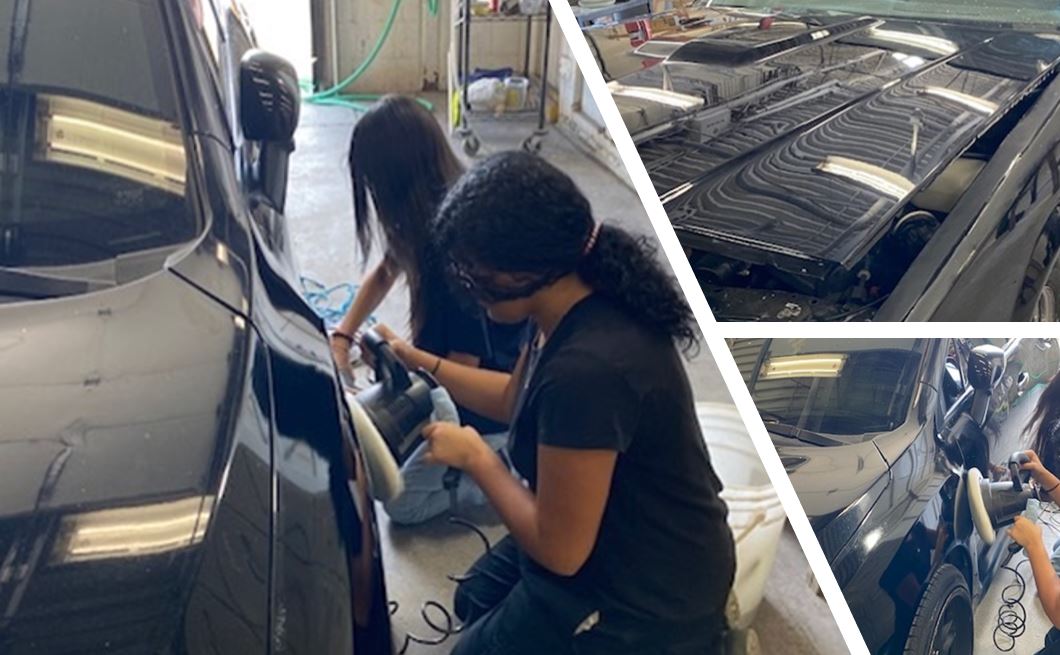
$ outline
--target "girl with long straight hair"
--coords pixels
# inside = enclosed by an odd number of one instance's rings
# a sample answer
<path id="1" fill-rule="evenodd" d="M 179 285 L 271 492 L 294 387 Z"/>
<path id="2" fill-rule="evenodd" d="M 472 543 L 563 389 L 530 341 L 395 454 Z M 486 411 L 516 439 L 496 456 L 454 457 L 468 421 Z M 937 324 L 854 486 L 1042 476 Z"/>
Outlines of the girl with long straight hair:
<path id="1" fill-rule="evenodd" d="M 333 356 L 340 369 L 350 370 L 350 351 L 360 327 L 390 291 L 400 275 L 405 277 L 409 292 L 411 343 L 407 343 L 386 325 L 378 325 L 373 328 L 392 344 L 396 355 L 410 365 L 438 372 L 443 362 L 505 372 L 511 371 L 521 345 L 520 332 L 491 325 L 470 299 L 460 297 L 446 281 L 444 261 L 430 235 L 430 224 L 443 197 L 464 171 L 434 116 L 412 98 L 389 94 L 360 117 L 353 130 L 348 157 L 356 232 L 363 260 L 367 262 L 377 241 L 386 249 L 384 257 L 363 280 L 350 309 L 330 337 Z M 391 519 L 399 523 L 418 523 L 448 509 L 450 494 L 443 488 L 442 475 L 433 467 L 423 467 L 421 452 L 414 453 L 403 469 L 407 492 L 384 506 Z M 483 430 L 498 447 L 503 443 L 505 426 L 460 407 L 462 419 Z M 464 503 L 484 503 L 481 492 L 463 480 L 456 496 Z"/>
<path id="2" fill-rule="evenodd" d="M 510 152 L 487 158 L 468 171 L 448 194 L 439 211 L 434 231 L 441 251 L 448 255 L 451 274 L 499 322 L 531 321 L 539 331 L 505 385 L 476 371 L 453 366 L 446 386 L 454 398 L 478 412 L 512 425 L 508 452 L 521 481 L 473 428 L 435 422 L 425 429 L 430 461 L 461 469 L 481 487 L 511 533 L 478 561 L 458 588 L 454 608 L 466 627 L 454 654 L 706 654 L 722 652 L 725 606 L 734 576 L 734 546 L 720 489 L 699 426 L 680 351 L 694 348 L 697 336 L 690 310 L 671 276 L 661 268 L 646 240 L 595 220 L 588 202 L 569 177 L 534 155 Z"/>
<path id="3" fill-rule="evenodd" d="M 1056 375 L 1049 383 L 1039 398 L 1038 403 L 1026 430 L 1034 433 L 1033 449 L 1025 452 L 1031 459 L 1021 467 L 1030 471 L 1039 488 L 1040 496 L 1049 498 L 1060 505 L 1060 479 L 1052 472 L 1060 470 L 1060 387 L 1060 375 Z M 1056 570 L 1057 553 L 1055 545 L 1051 556 L 1044 542 L 1040 525 L 1021 516 L 1017 518 L 1009 533 L 1015 541 L 1024 548 L 1031 566 L 1041 604 L 1054 627 L 1047 633 L 1044 647 L 1038 655 L 1060 654 L 1060 584 Z"/>

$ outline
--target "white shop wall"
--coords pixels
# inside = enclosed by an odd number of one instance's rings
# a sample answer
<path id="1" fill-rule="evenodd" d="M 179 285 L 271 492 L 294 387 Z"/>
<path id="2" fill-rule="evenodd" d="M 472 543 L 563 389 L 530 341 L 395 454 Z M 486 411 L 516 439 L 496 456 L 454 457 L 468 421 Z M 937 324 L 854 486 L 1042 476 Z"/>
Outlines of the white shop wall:
<path id="1" fill-rule="evenodd" d="M 405 0 L 399 10 L 391 33 L 374 63 L 351 90 L 362 92 L 398 92 L 411 93 L 438 88 L 447 88 L 447 58 L 450 39 L 456 36 L 453 21 L 460 4 L 455 0 L 440 0 L 437 15 L 430 14 L 427 0 Z M 335 0 L 335 8 L 338 19 L 334 28 L 338 46 L 336 56 L 340 73 L 344 77 L 356 68 L 369 54 L 380 34 L 392 7 L 391 0 Z M 521 70 L 526 46 L 525 23 L 472 23 L 472 67 L 497 68 L 508 66 Z M 531 73 L 539 73 L 541 52 L 539 46 L 543 25 L 536 28 L 531 50 Z M 553 36 L 558 40 L 563 39 L 554 24 Z"/>
<path id="2" fill-rule="evenodd" d="M 373 64 L 350 90 L 362 92 L 415 92 L 448 87 L 447 61 L 450 38 L 455 38 L 454 13 L 460 9 L 458 0 L 440 0 L 437 15 L 430 14 L 427 0 L 404 0 L 396 16 L 391 33 Z M 309 0 L 242 0 L 262 46 L 290 60 L 295 66 L 301 79 L 310 79 L 312 75 L 312 49 Z M 337 47 L 333 58 L 341 78 L 347 76 L 369 55 L 381 32 L 392 7 L 392 0 L 325 0 L 325 14 L 337 18 L 328 28 L 328 37 L 336 37 Z M 511 67 L 521 74 L 526 45 L 525 22 L 472 24 L 472 67 L 489 68 Z M 550 85 L 556 89 L 561 53 L 567 49 L 561 32 L 553 19 L 549 69 Z M 540 74 L 544 24 L 536 22 L 531 49 L 531 74 Z"/>

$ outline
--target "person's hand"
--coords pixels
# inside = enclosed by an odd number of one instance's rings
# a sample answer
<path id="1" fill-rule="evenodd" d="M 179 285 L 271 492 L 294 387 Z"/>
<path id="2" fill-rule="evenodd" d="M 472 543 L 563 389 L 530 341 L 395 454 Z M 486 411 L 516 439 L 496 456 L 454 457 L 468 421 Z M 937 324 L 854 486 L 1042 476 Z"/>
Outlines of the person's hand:
<path id="1" fill-rule="evenodd" d="M 408 351 L 408 346 L 407 342 L 385 324 L 380 323 L 373 326 L 371 329 L 389 344 L 395 355 L 407 366 L 410 364 L 406 361 L 406 354 Z M 371 351 L 364 345 L 364 338 L 362 335 L 362 352 L 367 362 L 370 366 L 374 366 L 374 361 L 371 360 Z"/>
<path id="2" fill-rule="evenodd" d="M 1027 450 L 1023 452 L 1031 460 L 1020 465 L 1021 470 L 1025 470 L 1030 471 L 1033 478 L 1041 484 L 1044 477 L 1048 475 L 1047 470 L 1034 450 Z"/>
<path id="3" fill-rule="evenodd" d="M 422 433 L 429 446 L 426 461 L 433 464 L 441 464 L 467 471 L 473 469 L 494 454 L 489 445 L 473 427 L 461 426 L 447 422 L 435 422 L 426 426 Z"/>
<path id="4" fill-rule="evenodd" d="M 352 346 L 352 342 L 343 336 L 333 334 L 329 336 L 330 349 L 333 359 L 340 370 L 352 373 L 352 367 L 350 363 L 350 354 Z"/>
<path id="5" fill-rule="evenodd" d="M 1009 529 L 1009 533 L 1013 540 L 1017 542 L 1022 548 L 1027 548 L 1035 544 L 1042 544 L 1042 529 L 1037 523 L 1033 522 L 1022 516 L 1017 516 L 1014 525 Z"/>

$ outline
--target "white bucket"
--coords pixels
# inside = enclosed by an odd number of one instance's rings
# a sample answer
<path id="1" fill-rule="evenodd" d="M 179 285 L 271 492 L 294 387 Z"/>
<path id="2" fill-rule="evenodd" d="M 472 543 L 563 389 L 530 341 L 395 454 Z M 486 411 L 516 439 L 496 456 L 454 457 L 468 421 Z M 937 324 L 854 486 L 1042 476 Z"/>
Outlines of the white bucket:
<path id="1" fill-rule="evenodd" d="M 737 411 L 732 404 L 697 402 L 696 411 L 713 466 L 724 486 L 721 496 L 729 507 L 729 523 L 735 537 L 737 562 L 734 591 L 740 610 L 734 627 L 742 629 L 749 627 L 763 596 L 765 585 L 771 574 L 786 518 L 784 511 Z"/>

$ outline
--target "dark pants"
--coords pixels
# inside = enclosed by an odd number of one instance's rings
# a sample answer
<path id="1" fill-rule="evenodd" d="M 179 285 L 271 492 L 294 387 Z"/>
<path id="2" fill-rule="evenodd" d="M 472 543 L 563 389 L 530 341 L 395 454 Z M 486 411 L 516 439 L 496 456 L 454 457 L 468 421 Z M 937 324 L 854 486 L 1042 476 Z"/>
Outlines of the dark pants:
<path id="1" fill-rule="evenodd" d="M 1060 655 L 1060 630 L 1054 627 L 1049 630 L 1046 636 L 1044 643 L 1044 647 L 1035 654 L 1037 655 Z"/>
<path id="2" fill-rule="evenodd" d="M 469 572 L 470 578 L 457 587 L 454 603 L 455 612 L 466 627 L 451 655 L 634 655 L 721 655 L 724 651 L 720 618 L 709 618 L 681 628 L 654 631 L 658 634 L 649 635 L 626 622 L 623 626 L 608 620 L 609 613 L 586 599 L 580 598 L 553 582 L 538 578 L 523 580 L 519 563 L 519 549 L 512 537 L 507 536 L 476 562 Z M 591 629 L 578 631 L 595 612 L 600 620 Z"/>

